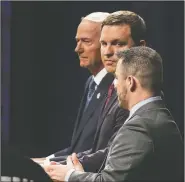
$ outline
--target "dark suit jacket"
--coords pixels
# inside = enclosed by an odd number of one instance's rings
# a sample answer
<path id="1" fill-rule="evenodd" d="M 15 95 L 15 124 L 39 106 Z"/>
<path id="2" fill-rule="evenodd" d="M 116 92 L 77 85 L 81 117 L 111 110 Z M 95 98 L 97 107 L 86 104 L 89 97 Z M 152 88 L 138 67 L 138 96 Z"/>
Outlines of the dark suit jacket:
<path id="1" fill-rule="evenodd" d="M 158 182 L 168 182 L 166 181 L 176 182 L 183 181 L 183 160 L 184 162 L 183 153 L 183 142 L 179 130 L 170 113 L 165 107 L 162 101 L 154 101 L 147 104 L 138 109 L 129 120 L 129 121 L 122 125 L 111 145 L 105 162 L 105 166 L 101 173 L 92 173 L 82 172 L 76 171 L 71 174 L 69 181 L 81 182 L 84 181 L 127 181 Z"/>
<path id="2" fill-rule="evenodd" d="M 108 148 L 108 143 L 111 138 L 112 141 L 114 137 L 119 129 L 127 118 L 129 113 L 129 111 L 121 108 L 118 106 L 117 95 L 115 89 L 106 107 L 104 109 L 104 105 L 102 105 L 101 112 L 97 125 L 97 128 L 92 148 L 91 150 L 86 151 L 78 153 L 77 155 L 85 170 L 85 171 L 92 172 L 97 172 L 101 166 L 106 156 Z M 65 164 L 65 161 L 67 156 L 61 156 L 51 160 L 59 161 L 63 161 L 59 163 Z M 101 150 L 101 152 L 98 151 Z"/>
<path id="3" fill-rule="evenodd" d="M 111 73 L 107 73 L 105 77 L 103 78 L 95 92 L 88 106 L 84 113 L 84 106 L 85 106 L 88 89 L 88 86 L 92 78 L 90 77 L 86 82 L 84 95 L 80 104 L 80 106 L 74 128 L 71 144 L 71 146 L 54 154 L 57 158 L 57 156 L 62 156 L 69 155 L 73 152 L 77 152 L 76 153 L 88 150 L 88 149 L 92 148 L 94 138 L 96 131 L 97 126 L 97 122 L 99 117 L 102 105 L 105 101 L 107 94 L 109 86 L 112 84 L 114 77 Z"/>
<path id="4" fill-rule="evenodd" d="M 101 115 L 99 119 L 96 133 L 92 149 L 91 151 L 84 152 L 77 155 L 85 170 L 85 171 L 90 172 L 98 172 L 106 156 L 108 149 L 109 146 L 111 142 L 115 136 L 117 132 L 123 124 L 127 118 L 129 114 L 129 111 L 121 108 L 118 105 L 117 95 L 115 89 L 113 93 L 113 94 L 108 104 L 104 110 L 103 106 Z M 101 152 L 98 151 L 101 150 Z"/>

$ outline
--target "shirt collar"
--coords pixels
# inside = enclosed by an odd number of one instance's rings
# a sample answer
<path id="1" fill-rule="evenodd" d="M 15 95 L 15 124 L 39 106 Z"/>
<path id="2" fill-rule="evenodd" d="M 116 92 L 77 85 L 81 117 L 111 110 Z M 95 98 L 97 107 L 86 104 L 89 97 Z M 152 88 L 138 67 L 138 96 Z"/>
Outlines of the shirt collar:
<path id="1" fill-rule="evenodd" d="M 116 86 L 117 81 L 116 77 L 113 81 L 114 87 Z"/>
<path id="2" fill-rule="evenodd" d="M 93 76 L 93 78 L 96 84 L 99 85 L 101 81 L 108 72 L 107 72 L 105 68 L 104 68 L 95 76 Z"/>
<path id="3" fill-rule="evenodd" d="M 146 104 L 150 102 L 157 101 L 157 100 L 161 100 L 163 99 L 159 96 L 155 96 L 157 97 L 151 97 L 140 102 L 133 106 L 130 111 L 129 118 L 141 107 Z"/>

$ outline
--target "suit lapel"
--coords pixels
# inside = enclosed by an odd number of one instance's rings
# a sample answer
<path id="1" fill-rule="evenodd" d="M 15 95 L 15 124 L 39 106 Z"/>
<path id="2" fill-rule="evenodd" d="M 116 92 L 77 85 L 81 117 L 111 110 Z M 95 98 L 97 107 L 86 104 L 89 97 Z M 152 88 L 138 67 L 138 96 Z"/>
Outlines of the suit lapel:
<path id="1" fill-rule="evenodd" d="M 99 103 L 104 99 L 106 94 L 106 90 L 97 89 L 94 94 L 91 101 L 88 106 L 86 110 L 86 112 L 84 118 L 87 119 L 91 116 L 94 111 Z"/>
<path id="2" fill-rule="evenodd" d="M 105 108 L 103 107 L 105 109 L 102 110 L 102 114 L 101 114 L 103 118 L 106 116 L 110 109 L 117 99 L 117 95 L 115 89 L 114 90 L 110 99 L 106 107 Z"/>
<path id="3" fill-rule="evenodd" d="M 107 73 L 105 77 L 103 78 L 94 94 L 85 112 L 81 114 L 81 117 L 78 122 L 80 124 L 76 127 L 78 128 L 76 131 L 75 137 L 73 143 L 76 143 L 76 141 L 80 135 L 80 134 L 85 126 L 87 122 L 92 115 L 99 104 L 101 104 L 103 99 L 105 99 L 106 95 L 107 95 L 108 89 L 110 85 L 113 81 L 114 77 L 112 74 Z M 85 103 L 84 104 L 85 106 Z"/>
<path id="4" fill-rule="evenodd" d="M 92 78 L 92 76 L 90 76 L 86 82 L 85 86 L 84 93 L 81 100 L 80 105 L 78 112 L 77 118 L 75 124 L 72 138 L 73 141 L 73 138 L 76 134 L 78 126 L 79 128 L 80 121 L 83 115 L 84 108 L 86 101 L 86 99 L 88 91 L 88 87 L 90 82 Z"/>
<path id="5" fill-rule="evenodd" d="M 98 121 L 97 130 L 95 136 L 94 143 L 96 142 L 97 138 L 98 136 L 99 138 L 98 134 L 102 124 L 106 116 L 110 110 L 113 105 L 114 105 L 116 100 L 117 100 L 117 95 L 115 90 L 114 90 L 109 102 L 108 103 L 105 109 L 103 105 L 102 110 L 102 111 Z"/>

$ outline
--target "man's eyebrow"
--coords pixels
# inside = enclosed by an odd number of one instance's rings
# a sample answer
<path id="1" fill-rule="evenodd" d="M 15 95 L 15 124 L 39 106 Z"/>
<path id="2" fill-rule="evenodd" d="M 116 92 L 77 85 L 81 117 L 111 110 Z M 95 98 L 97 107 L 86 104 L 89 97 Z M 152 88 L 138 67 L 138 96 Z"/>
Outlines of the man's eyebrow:
<path id="1" fill-rule="evenodd" d="M 117 43 L 117 42 L 125 44 L 128 42 L 125 40 L 115 39 L 113 40 L 112 41 L 112 42 Z"/>
<path id="2" fill-rule="evenodd" d="M 114 39 L 113 40 L 109 41 L 114 43 L 118 42 L 125 43 L 126 45 L 127 41 L 126 40 Z M 107 42 L 105 40 L 101 39 L 100 38 L 100 42 Z"/>
<path id="3" fill-rule="evenodd" d="M 118 39 L 113 39 L 112 42 L 122 42 L 122 40 Z"/>
<path id="4" fill-rule="evenodd" d="M 91 40 L 91 38 L 85 37 L 81 37 L 79 38 L 75 37 L 75 40 Z"/>

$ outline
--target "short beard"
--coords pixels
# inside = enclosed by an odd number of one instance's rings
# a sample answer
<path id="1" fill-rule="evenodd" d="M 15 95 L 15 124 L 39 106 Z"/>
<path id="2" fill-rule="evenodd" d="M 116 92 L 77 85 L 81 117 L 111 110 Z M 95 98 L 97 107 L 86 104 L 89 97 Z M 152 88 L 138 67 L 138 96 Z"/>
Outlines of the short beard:
<path id="1" fill-rule="evenodd" d="M 119 106 L 120 107 L 124 109 L 127 109 L 127 105 L 126 102 L 127 104 L 126 99 L 127 91 L 125 88 L 124 93 L 124 95 L 120 94 L 120 96 L 118 96 Z"/>

